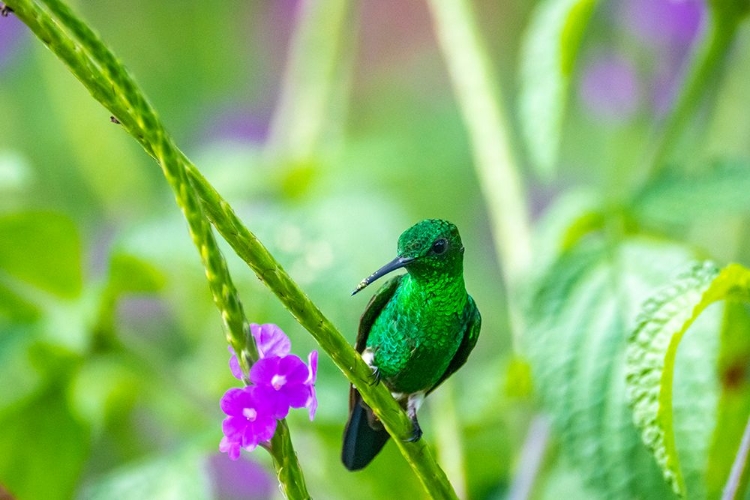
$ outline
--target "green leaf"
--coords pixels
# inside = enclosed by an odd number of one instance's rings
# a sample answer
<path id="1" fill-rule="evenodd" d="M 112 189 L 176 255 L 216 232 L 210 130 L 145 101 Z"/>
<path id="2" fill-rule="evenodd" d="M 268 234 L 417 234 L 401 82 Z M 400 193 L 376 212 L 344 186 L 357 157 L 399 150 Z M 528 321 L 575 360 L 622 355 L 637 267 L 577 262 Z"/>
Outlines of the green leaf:
<path id="1" fill-rule="evenodd" d="M 673 385 L 676 380 L 675 367 L 679 346 L 682 353 L 684 346 L 683 336 L 709 305 L 720 300 L 750 301 L 750 271 L 738 265 L 730 265 L 720 271 L 712 262 L 693 264 L 666 288 L 654 295 L 644 303 L 638 324 L 628 340 L 626 377 L 628 398 L 632 406 L 634 419 L 643 440 L 652 451 L 665 479 L 676 493 L 683 495 L 687 493 L 685 460 L 681 460 L 680 455 L 685 454 L 684 446 L 678 451 L 677 426 L 680 422 L 676 415 L 674 397 L 677 392 Z M 728 452 L 727 446 L 737 446 L 739 439 L 723 443 L 724 454 Z M 692 397 L 700 393 L 700 400 L 706 397 L 706 391 L 692 391 Z M 714 436 L 712 463 L 716 464 L 715 451 L 716 445 Z M 720 416 L 726 413 L 727 407 L 719 407 Z M 719 435 L 727 429 L 717 429 Z M 730 309 L 726 314 L 737 314 Z M 691 488 L 690 495 L 697 494 Z M 703 359 L 712 357 L 704 354 Z M 736 335 L 729 331 L 726 335 Z"/>
<path id="2" fill-rule="evenodd" d="M 165 275 L 156 267 L 147 261 L 132 255 L 121 253 L 117 253 L 112 257 L 110 266 L 109 289 L 113 295 L 117 296 L 121 293 L 152 293 L 160 291 L 163 287 L 166 281 Z"/>
<path id="3" fill-rule="evenodd" d="M 0 417 L 0 481 L 16 498 L 56 500 L 72 498 L 89 452 L 89 435 L 87 429 L 70 413 L 61 386 L 55 384 Z"/>
<path id="4" fill-rule="evenodd" d="M 13 405 L 18 403 L 32 394 L 39 388 L 42 378 L 29 359 L 29 351 L 31 346 L 35 341 L 34 336 L 29 327 L 20 327 L 15 325 L 5 328 L 0 328 L 0 381 L 0 415 Z"/>
<path id="5" fill-rule="evenodd" d="M 28 301 L 0 282 L 0 317 L 4 316 L 15 322 L 24 323 L 32 322 L 41 316 L 41 312 L 37 306 Z"/>
<path id="6" fill-rule="evenodd" d="M 0 215 L 0 239 L 3 243 L 0 247 L 0 270 L 14 278 L 65 298 L 73 298 L 79 295 L 82 289 L 81 246 L 76 225 L 71 219 L 61 214 L 52 212 L 25 212 Z"/>
<path id="7" fill-rule="evenodd" d="M 707 218 L 724 215 L 750 212 L 750 199 L 747 195 L 750 190 L 750 160 L 723 160 L 718 162 L 708 171 L 689 177 L 682 175 L 664 175 L 646 187 L 633 202 L 634 211 L 638 217 L 659 223 L 686 224 L 701 218 Z"/>
<path id="8" fill-rule="evenodd" d="M 538 173 L 545 177 L 552 177 L 556 165 L 570 79 L 575 63 L 583 34 L 598 0 L 545 0 L 535 8 L 530 24 L 524 35 L 521 51 L 521 89 L 519 99 L 521 125 L 529 154 Z"/>
<path id="9" fill-rule="evenodd" d="M 639 439 L 625 395 L 624 358 L 627 334 L 635 324 L 637 306 L 645 296 L 671 276 L 674 269 L 693 259 L 692 253 L 679 245 L 634 237 L 614 244 L 603 239 L 602 234 L 591 234 L 577 245 L 563 252 L 535 286 L 528 309 L 529 326 L 524 347 L 532 366 L 535 387 L 560 439 L 563 458 L 578 470 L 585 485 L 595 490 L 604 498 L 666 498 L 669 492 L 651 455 Z M 692 389 L 703 390 L 703 380 L 687 381 Z"/>
<path id="10" fill-rule="evenodd" d="M 726 443 L 737 443 L 739 436 L 742 436 L 750 410 L 750 380 L 748 376 L 750 367 L 750 306 L 741 302 L 726 301 L 725 311 L 721 335 L 721 344 L 718 361 L 718 372 L 722 390 L 718 406 L 715 431 L 709 453 L 706 474 L 708 498 L 720 498 L 735 458 L 734 454 L 728 452 Z M 745 491 L 745 485 L 741 485 L 738 491 Z M 747 480 L 747 474 L 743 474 L 744 479 Z"/>
<path id="11" fill-rule="evenodd" d="M 82 491 L 81 498 L 91 500 L 118 498 L 188 498 L 198 500 L 212 498 L 210 483 L 204 455 L 194 450 L 183 450 L 169 454 L 118 469 L 88 485 Z"/>

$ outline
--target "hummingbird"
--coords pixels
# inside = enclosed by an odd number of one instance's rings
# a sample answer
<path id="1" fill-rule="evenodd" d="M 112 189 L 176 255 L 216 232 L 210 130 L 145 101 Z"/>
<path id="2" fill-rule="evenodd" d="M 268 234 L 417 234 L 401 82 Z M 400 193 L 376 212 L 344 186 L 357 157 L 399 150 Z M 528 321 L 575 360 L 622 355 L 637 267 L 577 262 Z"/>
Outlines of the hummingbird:
<path id="1" fill-rule="evenodd" d="M 463 365 L 476 344 L 481 329 L 481 317 L 473 299 L 466 291 L 463 274 L 463 247 L 457 226 L 447 221 L 438 219 L 427 219 L 416 224 L 402 233 L 398 240 L 397 257 L 360 282 L 352 294 L 356 294 L 373 282 L 395 270 L 403 268 L 407 271 L 390 279 L 372 296 L 361 317 L 354 347 L 373 370 L 375 381 L 383 383 L 406 412 L 412 423 L 411 442 L 420 439 L 422 432 L 417 419 L 417 411 L 426 396 Z M 350 388 L 349 417 L 344 432 L 341 461 L 348 470 L 359 470 L 368 465 L 388 441 L 389 434 L 352 384 Z"/>

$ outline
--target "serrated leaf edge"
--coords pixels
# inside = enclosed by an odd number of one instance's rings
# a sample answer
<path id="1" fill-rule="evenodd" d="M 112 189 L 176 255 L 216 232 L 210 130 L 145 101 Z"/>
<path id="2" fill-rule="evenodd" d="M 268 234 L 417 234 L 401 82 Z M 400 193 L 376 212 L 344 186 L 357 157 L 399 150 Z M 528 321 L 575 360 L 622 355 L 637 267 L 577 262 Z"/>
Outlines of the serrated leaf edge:
<path id="1" fill-rule="evenodd" d="M 750 270 L 736 264 L 730 264 L 721 270 L 711 261 L 693 264 L 687 271 L 680 274 L 672 285 L 661 290 L 644 302 L 635 328 L 629 337 L 626 352 L 626 392 L 636 426 L 639 430 L 643 441 L 653 454 L 667 482 L 678 495 L 686 496 L 686 488 L 680 466 L 675 440 L 672 409 L 672 388 L 676 355 L 679 344 L 684 334 L 697 317 L 712 303 L 729 298 L 750 301 Z"/>

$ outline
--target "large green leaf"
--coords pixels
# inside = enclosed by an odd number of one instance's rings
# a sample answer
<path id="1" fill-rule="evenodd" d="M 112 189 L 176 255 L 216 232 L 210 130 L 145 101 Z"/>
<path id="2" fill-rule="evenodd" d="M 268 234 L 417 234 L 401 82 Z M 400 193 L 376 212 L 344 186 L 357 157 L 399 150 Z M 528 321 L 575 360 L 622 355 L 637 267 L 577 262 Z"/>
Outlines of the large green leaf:
<path id="1" fill-rule="evenodd" d="M 81 255 L 81 245 L 76 225 L 71 219 L 61 214 L 52 212 L 24 212 L 20 213 L 3 214 L 0 218 L 0 270 L 11 277 L 62 297 L 69 298 L 75 297 L 80 293 L 82 286 Z"/>
<path id="2" fill-rule="evenodd" d="M 0 483 L 19 499 L 68 499 L 72 497 L 89 451 L 89 435 L 87 430 L 69 411 L 64 393 L 56 383 L 0 416 Z"/>
<path id="3" fill-rule="evenodd" d="M 649 184 L 634 200 L 633 207 L 636 214 L 642 219 L 659 223 L 682 224 L 692 223 L 697 219 L 732 214 L 750 212 L 750 198 L 747 194 L 750 190 L 750 160 L 724 160 L 716 163 L 713 168 L 695 175 L 687 177 L 683 175 L 666 175 Z"/>
<path id="4" fill-rule="evenodd" d="M 724 314 L 730 321 L 724 321 L 724 340 L 730 339 L 734 346 L 747 353 L 747 343 L 736 340 L 738 335 L 747 335 L 748 331 L 736 332 L 739 325 L 747 325 L 747 319 L 739 321 L 735 301 L 750 302 L 750 271 L 738 265 L 730 265 L 721 271 L 711 262 L 695 264 L 643 304 L 638 323 L 628 341 L 627 356 L 627 391 L 636 424 L 643 440 L 652 451 L 667 481 L 676 493 L 704 496 L 705 492 L 696 481 L 687 481 L 692 472 L 690 468 L 695 458 L 689 455 L 696 447 L 686 448 L 684 441 L 688 435 L 677 430 L 681 424 L 677 409 L 678 380 L 676 366 L 683 351 L 700 321 L 711 309 L 706 309 L 713 303 L 722 300 L 731 301 Z M 721 425 L 716 427 L 710 454 L 706 451 L 702 465 L 704 469 L 710 466 L 710 475 L 706 475 L 707 483 L 704 488 L 714 494 L 718 492 L 717 484 L 726 478 L 731 462 L 717 453 L 718 447 L 724 448 L 721 454 L 733 456 L 744 426 L 744 418 L 740 418 L 740 426 L 736 423 L 737 408 L 747 408 L 748 400 L 733 401 L 734 408 L 729 406 L 727 391 L 735 392 L 738 383 L 747 392 L 746 383 L 729 375 L 736 367 L 744 373 L 746 361 L 734 358 L 722 348 L 722 359 L 719 365 L 724 371 L 723 393 L 718 409 L 718 417 Z M 722 326 L 715 321 L 712 327 L 713 337 L 706 338 L 696 348 L 704 353 L 693 360 L 710 359 L 712 364 L 708 373 L 715 375 L 717 358 L 710 353 L 714 348 L 709 340 L 718 338 Z M 691 392 L 690 396 L 698 401 L 717 398 L 716 389 Z M 708 426 L 713 433 L 714 426 L 703 421 L 702 428 Z M 707 368 L 692 366 L 691 370 L 695 371 Z M 692 335 L 682 340 L 689 328 Z"/>
<path id="5" fill-rule="evenodd" d="M 83 489 L 80 498 L 91 500 L 118 498 L 154 498 L 166 498 L 170 499 L 187 498 L 198 500 L 212 498 L 211 487 L 204 454 L 195 449 L 183 449 L 117 469 L 89 484 Z"/>
<path id="6" fill-rule="evenodd" d="M 635 237 L 613 244 L 605 241 L 599 233 L 591 233 L 561 254 L 536 285 L 528 311 L 529 327 L 524 346 L 531 362 L 535 385 L 559 435 L 563 455 L 581 474 L 585 484 L 607 498 L 664 498 L 670 493 L 653 458 L 639 438 L 625 395 L 625 351 L 627 334 L 634 327 L 639 303 L 673 274 L 675 270 L 693 258 L 691 251 L 675 244 Z M 712 371 L 711 358 L 698 360 L 681 382 L 692 391 L 707 393 L 710 382 L 703 374 Z"/>
<path id="7" fill-rule="evenodd" d="M 584 31 L 598 0 L 544 0 L 535 8 L 530 25 L 525 32 L 521 54 L 521 89 L 519 100 L 521 125 L 528 151 L 538 172 L 545 177 L 552 176 L 556 164 L 570 78 Z"/>
<path id="8" fill-rule="evenodd" d="M 117 253 L 112 256 L 110 264 L 110 273 L 108 286 L 110 293 L 116 296 L 122 293 L 152 293 L 157 292 L 162 289 L 166 281 L 164 273 L 151 263 L 138 257 L 125 253 Z"/>

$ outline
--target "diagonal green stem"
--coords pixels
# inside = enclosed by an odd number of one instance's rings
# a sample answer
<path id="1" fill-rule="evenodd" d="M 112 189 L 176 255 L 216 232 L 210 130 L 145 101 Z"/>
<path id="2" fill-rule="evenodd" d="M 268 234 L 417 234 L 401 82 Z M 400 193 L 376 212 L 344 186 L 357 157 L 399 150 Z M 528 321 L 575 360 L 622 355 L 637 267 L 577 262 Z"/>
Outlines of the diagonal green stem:
<path id="1" fill-rule="evenodd" d="M 190 224 L 192 237 L 197 241 L 210 283 L 223 285 L 214 299 L 227 304 L 221 315 L 227 322 L 226 311 L 240 306 L 230 282 L 217 277 L 223 274 L 218 259 L 224 259 L 214 252 L 215 244 L 206 243 L 212 237 L 199 220 L 203 211 L 222 235 L 293 315 L 313 336 L 351 382 L 357 385 L 364 399 L 381 419 L 402 453 L 430 495 L 435 498 L 457 498 L 454 491 L 423 440 L 413 443 L 405 441 L 411 435 L 411 422 L 382 384 L 370 385 L 371 370 L 331 323 L 288 275 L 256 237 L 241 222 L 229 206 L 174 144 L 143 95 L 125 69 L 97 36 L 63 4 L 56 0 L 45 0 L 47 5 L 69 32 L 64 29 L 39 5 L 31 0 L 13 0 L 7 2 L 20 18 L 67 66 L 101 104 L 113 113 L 123 126 L 143 147 L 147 153 L 159 161 Z M 282 431 L 272 442 L 271 450 L 280 480 L 289 480 L 283 486 L 290 498 L 308 498 L 296 459 L 283 422 Z M 232 340 L 242 342 L 246 352 L 249 346 L 244 333 L 230 329 Z M 202 201 L 197 205 L 195 193 Z M 232 316 L 233 325 L 237 318 Z"/>
<path id="2" fill-rule="evenodd" d="M 92 31 L 71 12 L 67 6 L 55 0 L 46 0 L 49 10 L 77 37 L 78 42 L 61 30 L 47 13 L 32 2 L 14 2 L 11 6 L 20 18 L 63 60 L 95 97 L 117 115 L 119 121 L 143 144 L 145 149 L 158 161 L 175 195 L 176 200 L 188 223 L 190 233 L 200 255 L 212 295 L 228 331 L 228 340 L 236 351 L 247 355 L 251 361 L 257 359 L 257 348 L 247 335 L 247 323 L 242 306 L 223 257 L 216 242 L 209 220 L 204 216 L 201 202 L 191 185 L 187 175 L 185 158 L 166 133 L 156 114 L 126 71 Z M 284 492 L 289 498 L 302 499 L 309 498 L 302 473 L 294 452 L 286 423 L 281 421 L 270 448 Z M 102 80 L 112 82 L 112 92 L 104 91 L 108 86 L 100 84 Z"/>

